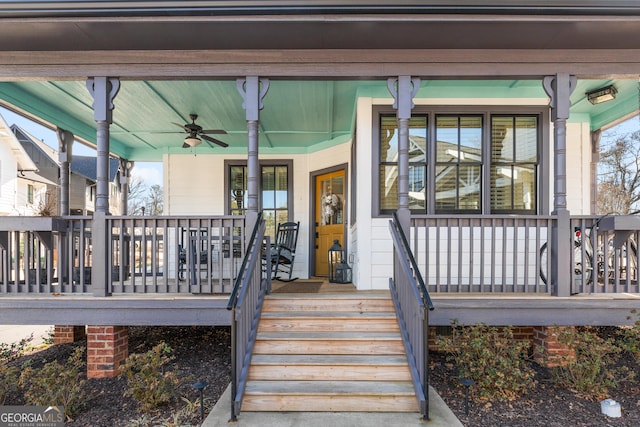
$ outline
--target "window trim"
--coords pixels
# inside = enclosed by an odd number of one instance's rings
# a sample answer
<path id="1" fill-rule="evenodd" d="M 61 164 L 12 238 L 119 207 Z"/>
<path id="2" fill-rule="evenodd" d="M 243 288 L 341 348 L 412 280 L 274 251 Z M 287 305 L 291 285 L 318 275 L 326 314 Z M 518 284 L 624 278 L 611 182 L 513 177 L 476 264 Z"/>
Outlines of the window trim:
<path id="1" fill-rule="evenodd" d="M 412 114 L 419 115 L 427 115 L 430 125 L 428 129 L 427 166 L 427 180 L 434 176 L 436 148 L 431 142 L 435 140 L 435 115 L 451 114 L 462 115 L 474 114 L 483 116 L 483 152 L 482 171 L 483 187 L 481 191 L 481 198 L 482 206 L 481 211 L 471 213 L 478 215 L 528 214 L 543 215 L 549 215 L 551 193 L 549 173 L 551 169 L 550 146 L 550 114 L 548 106 L 492 105 L 480 105 L 476 106 L 464 105 L 424 105 L 414 107 Z M 537 187 L 536 212 L 507 211 L 491 212 L 491 193 L 488 189 L 490 184 L 490 169 L 491 155 L 490 124 L 492 115 L 535 115 L 539 116 L 538 130 L 539 134 L 538 147 L 538 170 L 536 179 Z M 382 116 L 396 115 L 396 111 L 389 105 L 373 105 L 372 110 L 372 181 L 374 185 L 374 190 L 372 196 L 372 218 L 386 218 L 392 215 L 389 210 L 381 210 L 380 191 L 380 129 Z M 469 212 L 460 211 L 450 212 L 435 212 L 435 195 L 433 191 L 427 191 L 427 213 L 418 213 L 414 211 L 410 214 L 415 217 L 430 215 L 449 215 L 453 214 L 468 215 Z"/>

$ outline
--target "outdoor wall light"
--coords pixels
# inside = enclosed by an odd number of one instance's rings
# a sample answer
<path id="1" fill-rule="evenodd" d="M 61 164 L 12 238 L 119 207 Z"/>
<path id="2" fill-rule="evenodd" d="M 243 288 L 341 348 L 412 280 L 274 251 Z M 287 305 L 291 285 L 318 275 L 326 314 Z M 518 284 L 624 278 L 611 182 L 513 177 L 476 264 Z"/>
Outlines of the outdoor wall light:
<path id="1" fill-rule="evenodd" d="M 615 99 L 617 93 L 617 89 L 612 85 L 610 85 L 603 88 L 597 89 L 592 91 L 586 92 L 587 100 L 594 105 L 598 104 Z"/>

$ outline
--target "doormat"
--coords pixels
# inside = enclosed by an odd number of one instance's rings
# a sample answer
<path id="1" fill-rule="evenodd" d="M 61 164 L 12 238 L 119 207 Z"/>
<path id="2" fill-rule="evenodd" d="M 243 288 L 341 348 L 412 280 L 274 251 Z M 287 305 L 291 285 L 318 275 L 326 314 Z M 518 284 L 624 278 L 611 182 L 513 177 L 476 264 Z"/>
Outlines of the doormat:
<path id="1" fill-rule="evenodd" d="M 293 282 L 280 282 L 276 280 L 272 282 L 272 293 L 322 293 L 345 292 L 355 292 L 356 290 L 355 286 L 351 283 L 347 284 L 339 284 L 320 281 L 301 281 L 297 280 Z"/>
<path id="2" fill-rule="evenodd" d="M 318 293 L 323 284 L 324 283 L 319 281 L 315 282 L 302 282 L 298 281 L 283 283 L 285 282 L 272 281 L 272 293 Z"/>

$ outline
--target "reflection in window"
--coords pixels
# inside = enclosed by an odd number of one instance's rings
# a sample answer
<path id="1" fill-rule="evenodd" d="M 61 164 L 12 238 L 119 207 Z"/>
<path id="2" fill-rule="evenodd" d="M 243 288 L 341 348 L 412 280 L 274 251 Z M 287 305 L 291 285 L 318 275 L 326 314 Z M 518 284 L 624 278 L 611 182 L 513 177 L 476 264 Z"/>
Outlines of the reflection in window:
<path id="1" fill-rule="evenodd" d="M 482 143 L 482 116 L 440 115 L 436 117 L 436 170 L 435 177 L 436 211 L 481 211 Z"/>
<path id="2" fill-rule="evenodd" d="M 397 120 L 395 116 L 381 116 L 380 151 L 380 210 L 396 210 L 398 201 L 397 192 L 398 162 L 398 137 Z M 427 138 L 427 116 L 413 116 L 409 123 L 409 199 L 410 209 L 424 212 L 426 205 L 425 191 L 427 180 L 427 158 L 426 154 Z"/>
<path id="3" fill-rule="evenodd" d="M 527 213 L 537 213 L 539 196 L 538 181 L 541 138 L 539 113 L 515 114 L 494 114 L 490 111 L 468 114 L 431 111 L 411 117 L 409 132 L 409 198 L 410 208 L 413 213 Z M 397 187 L 398 169 L 398 132 L 396 115 L 391 114 L 380 114 L 380 131 L 379 162 L 377 173 L 380 213 L 389 213 L 397 209 L 398 201 Z M 434 124 L 429 130 L 428 123 Z"/>
<path id="4" fill-rule="evenodd" d="M 344 218 L 344 185 L 342 176 L 334 176 L 320 182 L 321 189 L 320 200 L 321 208 L 320 225 L 328 225 L 343 224 Z"/>
<path id="5" fill-rule="evenodd" d="M 262 210 L 266 225 L 266 229 L 265 234 L 270 236 L 274 240 L 278 223 L 289 221 L 289 198 L 288 187 L 289 189 L 288 167 L 284 165 L 261 165 L 261 193 L 259 210 Z M 248 198 L 247 191 L 247 167 L 243 165 L 230 166 L 229 175 L 229 184 L 230 215 L 246 215 Z"/>
<path id="6" fill-rule="evenodd" d="M 491 201 L 492 211 L 535 211 L 537 196 L 536 192 L 538 151 L 538 121 L 536 116 L 493 116 L 491 127 L 491 157 L 492 161 L 491 170 Z"/>

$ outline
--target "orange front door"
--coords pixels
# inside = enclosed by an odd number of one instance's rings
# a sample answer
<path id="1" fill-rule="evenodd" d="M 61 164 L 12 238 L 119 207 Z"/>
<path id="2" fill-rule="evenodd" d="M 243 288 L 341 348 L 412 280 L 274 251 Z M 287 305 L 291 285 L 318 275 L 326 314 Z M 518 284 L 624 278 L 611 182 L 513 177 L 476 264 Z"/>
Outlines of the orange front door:
<path id="1" fill-rule="evenodd" d="M 345 194 L 345 170 L 341 170 L 316 176 L 315 181 L 315 246 L 316 250 L 315 255 L 315 276 L 328 276 L 328 252 L 334 241 L 338 240 L 341 246 L 345 248 L 344 235 L 344 219 L 346 203 L 344 196 Z"/>

